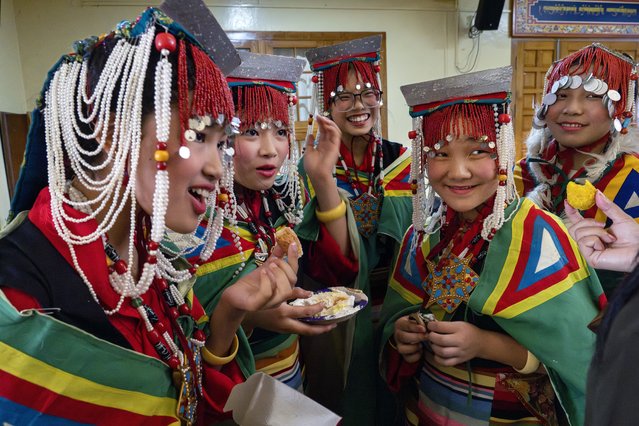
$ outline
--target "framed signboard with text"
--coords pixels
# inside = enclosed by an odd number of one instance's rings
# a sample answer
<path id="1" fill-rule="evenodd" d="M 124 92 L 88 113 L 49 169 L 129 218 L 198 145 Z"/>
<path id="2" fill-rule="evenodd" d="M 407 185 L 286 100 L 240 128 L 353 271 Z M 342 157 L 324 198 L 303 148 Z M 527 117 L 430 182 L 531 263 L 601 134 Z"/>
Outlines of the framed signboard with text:
<path id="1" fill-rule="evenodd" d="M 578 37 L 585 38 L 608 37 L 622 37 L 639 38 L 639 0 L 615 1 L 533 0 L 513 0 L 513 37 Z"/>

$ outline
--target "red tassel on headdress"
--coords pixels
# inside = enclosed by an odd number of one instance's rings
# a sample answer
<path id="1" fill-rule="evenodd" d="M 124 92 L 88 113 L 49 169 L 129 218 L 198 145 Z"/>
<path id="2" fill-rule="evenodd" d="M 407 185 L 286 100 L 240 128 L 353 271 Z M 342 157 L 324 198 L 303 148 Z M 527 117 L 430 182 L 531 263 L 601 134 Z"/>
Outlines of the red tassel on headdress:
<path id="1" fill-rule="evenodd" d="M 189 101 L 188 72 L 186 54 L 186 43 L 183 39 L 179 39 L 178 66 L 178 102 L 180 122 L 181 145 L 185 145 L 184 132 L 188 127 L 188 122 L 190 114 Z"/>
<path id="2" fill-rule="evenodd" d="M 378 69 L 372 62 L 356 61 L 348 62 L 340 63 L 332 67 L 323 70 L 323 91 L 324 109 L 328 110 L 330 106 L 331 92 L 336 92 L 336 88 L 340 85 L 346 85 L 348 78 L 348 73 L 351 66 L 357 74 L 357 80 L 363 83 L 369 83 L 378 90 L 381 90 L 376 74 Z"/>
<path id="3" fill-rule="evenodd" d="M 436 111 L 431 114 L 424 117 L 423 124 L 424 145 L 431 147 L 436 143 L 443 140 L 450 134 L 456 136 L 466 135 L 478 139 L 482 136 L 488 136 L 488 141 L 496 141 L 495 120 L 492 105 L 486 104 L 459 103 Z"/>
<path id="4" fill-rule="evenodd" d="M 626 109 L 626 105 L 628 101 L 628 84 L 633 70 L 630 57 L 626 60 L 606 50 L 599 46 L 592 45 L 573 53 L 554 65 L 553 69 L 548 76 L 548 91 L 551 88 L 553 83 L 563 76 L 568 75 L 586 75 L 586 77 L 591 73 L 596 77 L 608 84 L 609 89 L 618 91 L 621 95 L 621 100 L 616 103 L 615 116 L 621 116 Z"/>
<path id="5" fill-rule="evenodd" d="M 288 103 L 289 94 L 278 90 L 272 87 L 264 85 L 251 85 L 249 86 L 237 86 L 232 89 L 237 95 L 237 109 L 241 122 L 241 130 L 244 131 L 248 128 L 253 127 L 256 123 L 272 121 L 281 121 L 284 126 L 288 127 L 289 123 Z"/>
<path id="6" fill-rule="evenodd" d="M 193 115 L 202 116 L 212 113 L 214 121 L 220 113 L 225 115 L 227 121 L 232 118 L 234 111 L 234 106 L 231 94 L 228 88 L 227 83 L 221 71 L 210 58 L 207 54 L 194 45 L 191 45 L 191 52 L 195 66 L 196 75 L 195 78 L 195 86 L 191 111 Z"/>
<path id="7" fill-rule="evenodd" d="M 185 145 L 184 131 L 189 128 L 189 118 L 196 116 L 202 117 L 208 115 L 215 121 L 220 113 L 225 116 L 227 122 L 234 116 L 234 104 L 224 76 L 207 54 L 194 45 L 189 44 L 191 56 L 195 71 L 194 79 L 195 85 L 191 92 L 191 100 L 189 104 L 189 81 L 187 61 L 187 44 L 184 40 L 180 40 L 178 58 L 178 100 L 182 141 L 182 145 Z"/>

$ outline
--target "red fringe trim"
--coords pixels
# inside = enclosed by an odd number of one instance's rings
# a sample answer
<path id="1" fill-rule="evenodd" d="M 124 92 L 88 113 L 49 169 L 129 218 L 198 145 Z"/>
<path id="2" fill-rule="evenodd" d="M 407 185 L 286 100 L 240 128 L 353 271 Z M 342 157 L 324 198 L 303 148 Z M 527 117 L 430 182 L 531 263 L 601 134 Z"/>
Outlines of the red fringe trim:
<path id="1" fill-rule="evenodd" d="M 226 81 L 221 71 L 204 51 L 191 44 L 191 52 L 195 66 L 196 73 L 195 78 L 195 87 L 192 106 L 191 110 L 193 115 L 202 116 L 209 114 L 213 114 L 214 120 L 218 114 L 224 114 L 227 120 L 230 120 L 234 112 L 234 106 L 231 94 Z"/>
<path id="2" fill-rule="evenodd" d="M 188 127 L 188 121 L 190 117 L 211 115 L 214 121 L 222 113 L 228 122 L 234 116 L 234 105 L 230 90 L 224 77 L 220 70 L 207 54 L 194 45 L 188 44 L 196 75 L 189 76 L 187 64 L 187 43 L 183 40 L 179 40 L 178 65 L 178 101 L 181 129 L 182 143 L 186 143 L 183 138 L 184 132 Z M 191 100 L 189 105 L 189 78 L 194 80 L 194 88 L 190 96 Z"/>
<path id="3" fill-rule="evenodd" d="M 477 139 L 482 136 L 488 136 L 488 141 L 496 141 L 495 120 L 494 113 L 492 105 L 482 104 L 455 104 L 432 113 L 424 118 L 423 125 L 424 145 L 431 147 L 440 140 L 445 140 L 447 135 L 459 136 L 466 135 Z"/>
<path id="4" fill-rule="evenodd" d="M 237 95 L 237 114 L 241 120 L 241 130 L 245 130 L 260 122 L 276 121 L 277 120 L 281 121 L 285 126 L 289 126 L 288 101 L 289 95 L 269 86 L 258 85 L 256 86 L 239 86 L 232 89 Z"/>
<path id="5" fill-rule="evenodd" d="M 614 55 L 599 47 L 591 45 L 569 55 L 555 64 L 548 78 L 548 91 L 553 86 L 551 85 L 562 76 L 567 75 L 588 75 L 592 72 L 594 76 L 604 81 L 608 84 L 609 90 L 617 90 L 621 95 L 621 100 L 617 103 L 615 111 L 615 116 L 621 115 L 625 111 L 628 98 L 628 84 L 632 70 L 632 65 L 628 62 Z"/>

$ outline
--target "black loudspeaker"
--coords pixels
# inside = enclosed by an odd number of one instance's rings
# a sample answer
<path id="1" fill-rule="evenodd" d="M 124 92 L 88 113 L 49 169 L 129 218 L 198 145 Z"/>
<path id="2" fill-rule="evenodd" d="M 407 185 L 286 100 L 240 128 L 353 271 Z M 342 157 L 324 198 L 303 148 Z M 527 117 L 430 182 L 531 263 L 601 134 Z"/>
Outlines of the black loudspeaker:
<path id="1" fill-rule="evenodd" d="M 476 13 L 474 25 L 476 29 L 481 31 L 492 30 L 497 30 L 498 28 L 504 5 L 505 0 L 480 0 L 478 6 Z"/>

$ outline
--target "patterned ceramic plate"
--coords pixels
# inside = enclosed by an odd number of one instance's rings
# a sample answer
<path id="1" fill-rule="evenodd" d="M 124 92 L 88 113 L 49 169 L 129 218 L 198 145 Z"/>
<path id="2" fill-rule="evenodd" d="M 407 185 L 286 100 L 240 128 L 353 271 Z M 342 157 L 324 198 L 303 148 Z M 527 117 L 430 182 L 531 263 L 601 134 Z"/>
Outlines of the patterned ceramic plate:
<path id="1" fill-rule="evenodd" d="M 318 303 L 324 303 L 327 307 L 317 315 L 312 317 L 300 318 L 300 320 L 306 322 L 314 324 L 330 324 L 342 322 L 351 318 L 368 304 L 368 297 L 360 290 L 344 287 L 330 287 L 316 291 L 311 297 L 304 299 L 296 299 L 289 302 L 290 305 L 297 306 L 306 306 Z"/>

